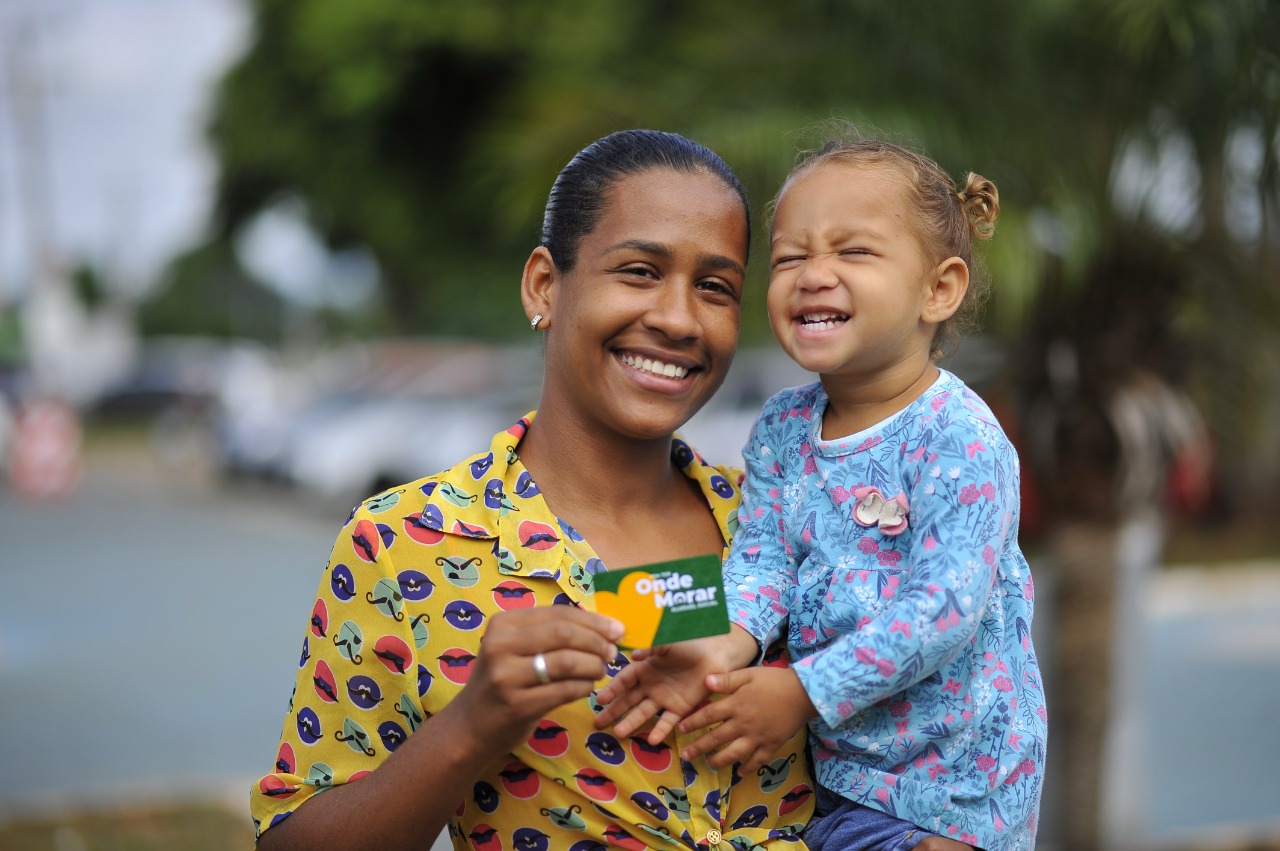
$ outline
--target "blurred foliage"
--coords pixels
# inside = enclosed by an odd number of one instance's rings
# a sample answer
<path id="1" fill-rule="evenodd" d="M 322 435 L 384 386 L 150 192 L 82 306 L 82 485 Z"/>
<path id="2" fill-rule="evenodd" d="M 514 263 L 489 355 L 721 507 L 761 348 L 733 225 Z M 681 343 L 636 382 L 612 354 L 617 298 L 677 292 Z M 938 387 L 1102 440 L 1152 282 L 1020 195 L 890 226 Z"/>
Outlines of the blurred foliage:
<path id="1" fill-rule="evenodd" d="M 1020 371 L 1012 394 L 1026 401 L 1049 392 L 1098 409 L 1132 369 L 1149 368 L 1192 388 L 1238 473 L 1248 478 L 1262 452 L 1273 471 L 1280 463 L 1268 443 L 1280 363 L 1270 339 L 1280 317 L 1277 266 L 1277 132 L 1280 115 L 1280 4 L 1263 0 L 992 0 L 977 4 L 859 0 L 603 3 L 586 0 L 422 4 L 390 0 L 252 0 L 256 29 L 252 48 L 223 81 L 211 133 L 222 166 L 216 244 L 226 245 L 255 214 L 286 194 L 304 199 L 312 227 L 332 246 L 365 245 L 381 264 L 387 328 L 402 332 L 510 336 L 525 331 L 516 291 L 521 263 L 537 239 L 545 195 L 557 171 L 581 145 L 616 128 L 650 126 L 684 133 L 718 150 L 740 174 L 757 205 L 756 255 L 763 249 L 765 206 L 801 148 L 815 143 L 832 116 L 924 148 L 959 178 L 970 168 L 996 180 L 1004 212 L 986 258 L 995 283 L 987 328 L 1010 342 Z M 762 299 L 767 270 L 759 261 L 752 268 L 743 338 L 767 339 Z M 1052 345 L 1072 351 L 1077 366 L 1073 387 L 1052 389 L 1047 352 Z M 1059 449 L 1097 454 L 1097 446 Z"/>
<path id="2" fill-rule="evenodd" d="M 141 306 L 138 317 L 139 327 L 144 335 L 175 334 L 223 338 L 238 337 L 273 343 L 281 342 L 285 308 L 282 299 L 272 290 L 254 279 L 243 269 L 227 241 L 214 241 L 193 249 L 171 262 L 158 289 L 158 295 Z"/>

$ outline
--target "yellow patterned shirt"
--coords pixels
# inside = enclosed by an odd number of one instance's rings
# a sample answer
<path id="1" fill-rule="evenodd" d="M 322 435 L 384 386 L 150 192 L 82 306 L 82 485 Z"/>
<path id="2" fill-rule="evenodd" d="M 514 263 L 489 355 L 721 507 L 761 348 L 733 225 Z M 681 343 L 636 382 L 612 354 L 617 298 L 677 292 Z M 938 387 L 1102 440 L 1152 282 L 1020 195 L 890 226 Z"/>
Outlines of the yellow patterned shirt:
<path id="1" fill-rule="evenodd" d="M 495 437 L 489 450 L 441 473 L 386 492 L 358 505 L 337 539 L 312 609 L 274 770 L 252 787 L 251 809 L 260 833 L 330 786 L 358 781 L 458 694 L 468 680 L 487 618 L 499 611 L 538 605 L 581 604 L 593 593 L 593 574 L 605 568 L 581 535 L 552 514 L 515 452 L 533 414 Z M 492 764 L 469 789 L 462 789 L 448 830 L 456 848 L 589 851 L 606 848 L 732 848 L 804 847 L 798 835 L 812 813 L 813 784 L 805 761 L 803 730 L 758 774 L 746 777 L 677 757 L 683 743 L 677 733 L 655 748 L 641 738 L 622 739 L 593 727 L 594 695 L 550 712 L 525 744 Z M 727 544 L 737 524 L 740 473 L 704 464 L 678 437 L 672 444 L 673 462 L 701 488 Z M 622 653 L 609 668 L 611 676 L 629 662 Z"/>

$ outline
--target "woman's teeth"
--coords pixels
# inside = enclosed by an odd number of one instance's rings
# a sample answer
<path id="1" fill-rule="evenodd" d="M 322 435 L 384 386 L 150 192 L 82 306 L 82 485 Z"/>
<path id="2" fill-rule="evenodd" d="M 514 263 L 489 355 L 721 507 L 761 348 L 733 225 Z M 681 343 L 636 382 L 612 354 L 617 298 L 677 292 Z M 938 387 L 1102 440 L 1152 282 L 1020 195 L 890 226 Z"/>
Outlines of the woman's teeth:
<path id="1" fill-rule="evenodd" d="M 681 379 L 688 374 L 690 369 L 676 365 L 624 353 L 620 358 L 631 367 L 664 377 Z"/>

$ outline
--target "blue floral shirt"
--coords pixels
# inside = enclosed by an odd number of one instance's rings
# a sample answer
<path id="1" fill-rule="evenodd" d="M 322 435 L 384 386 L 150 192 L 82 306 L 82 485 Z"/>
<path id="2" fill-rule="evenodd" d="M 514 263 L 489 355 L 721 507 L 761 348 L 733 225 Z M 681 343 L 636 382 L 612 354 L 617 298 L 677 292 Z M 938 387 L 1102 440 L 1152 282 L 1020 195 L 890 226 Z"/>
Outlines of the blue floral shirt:
<path id="1" fill-rule="evenodd" d="M 1018 547 L 1019 465 L 1015 450 L 986 404 L 954 375 L 944 371 L 938 381 L 909 407 L 869 431 L 831 442 L 820 438 L 827 396 L 819 383 L 782 391 L 766 403 L 746 448 L 747 480 L 739 513 L 740 528 L 724 570 L 731 617 L 765 644 L 785 633 L 795 669 L 820 716 L 810 722 L 817 780 L 839 795 L 988 851 L 1033 848 L 1043 775 L 1047 716 L 1040 674 L 1031 640 L 1033 585 L 1027 562 Z"/>

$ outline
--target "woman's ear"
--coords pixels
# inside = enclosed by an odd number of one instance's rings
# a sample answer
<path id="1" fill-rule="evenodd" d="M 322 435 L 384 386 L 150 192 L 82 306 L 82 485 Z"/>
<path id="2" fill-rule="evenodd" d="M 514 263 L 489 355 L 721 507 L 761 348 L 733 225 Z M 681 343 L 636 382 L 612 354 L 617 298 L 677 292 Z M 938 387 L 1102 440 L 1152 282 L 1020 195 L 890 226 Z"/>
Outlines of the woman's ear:
<path id="1" fill-rule="evenodd" d="M 521 300 L 527 316 L 531 323 L 537 315 L 543 317 L 534 330 L 545 330 L 552 323 L 552 307 L 555 284 L 558 279 L 558 271 L 548 249 L 544 246 L 538 246 L 531 253 L 524 267 L 521 285 Z"/>
<path id="2" fill-rule="evenodd" d="M 970 279 L 968 266 L 963 259 L 953 256 L 941 262 L 933 271 L 921 316 L 923 321 L 939 324 L 950 318 L 959 308 L 967 291 Z"/>

